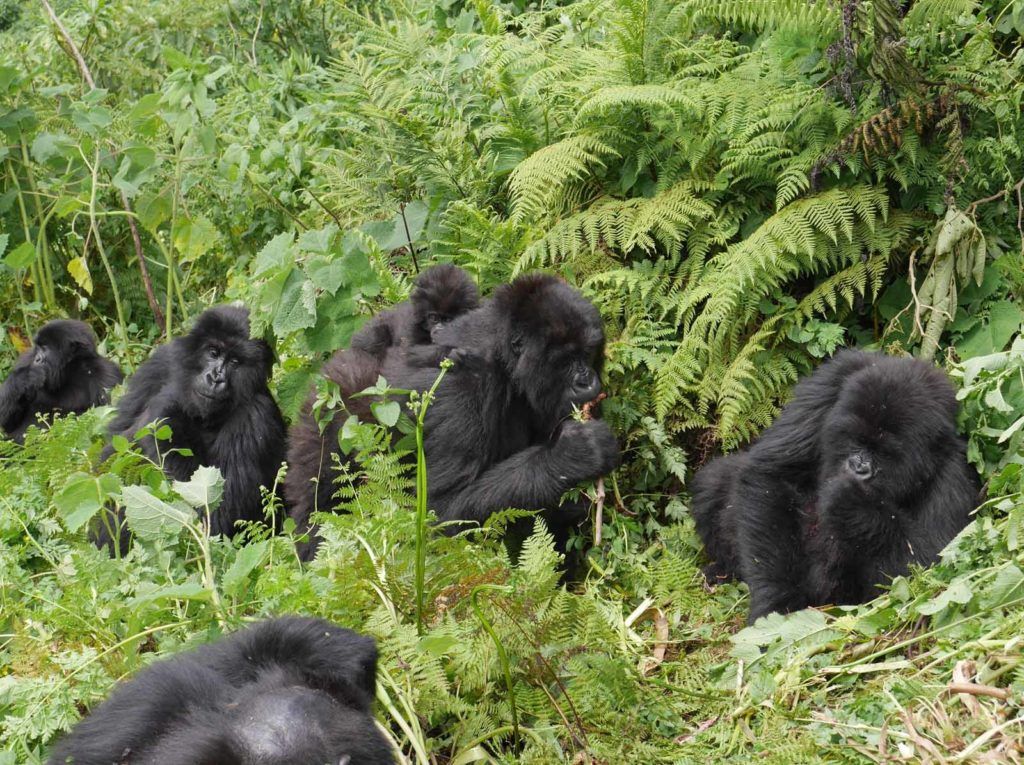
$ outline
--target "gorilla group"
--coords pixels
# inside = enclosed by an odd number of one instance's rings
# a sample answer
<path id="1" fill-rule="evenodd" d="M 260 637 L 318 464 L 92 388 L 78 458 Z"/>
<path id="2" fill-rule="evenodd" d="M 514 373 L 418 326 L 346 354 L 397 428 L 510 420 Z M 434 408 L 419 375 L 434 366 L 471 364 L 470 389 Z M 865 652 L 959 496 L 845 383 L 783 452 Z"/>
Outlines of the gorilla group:
<path id="1" fill-rule="evenodd" d="M 353 396 L 383 376 L 393 388 L 424 392 L 436 382 L 439 360 L 448 353 L 456 362 L 443 378 L 425 417 L 424 448 L 428 469 L 428 500 L 440 520 L 477 524 L 506 507 L 541 511 L 558 538 L 584 515 L 581 502 L 558 509 L 562 495 L 572 487 L 610 472 L 617 465 L 619 450 L 609 426 L 602 421 L 576 422 L 570 415 L 599 395 L 604 338 L 600 317 L 595 307 L 574 289 L 555 277 L 533 274 L 498 288 L 490 299 L 473 309 L 475 294 L 463 289 L 450 294 L 463 297 L 447 315 L 462 314 L 430 329 L 430 346 L 352 342 L 354 346 L 331 357 L 321 372 L 340 387 L 347 411 L 367 420 L 371 401 Z M 344 418 L 335 413 L 323 432 L 311 413 L 312 398 L 291 430 L 285 491 L 293 519 L 301 530 L 309 529 L 312 512 L 331 509 L 336 475 L 335 458 L 343 459 L 337 439 Z M 414 299 L 412 309 L 396 315 L 425 314 Z M 315 538 L 305 554 L 315 551 Z M 362 349 L 373 346 L 377 355 Z"/>
<path id="2" fill-rule="evenodd" d="M 964 444 L 956 432 L 957 403 L 952 385 L 941 371 L 922 361 L 857 351 L 842 351 L 797 386 L 792 399 L 777 419 L 748 450 L 717 459 L 699 471 L 693 482 L 693 514 L 711 564 L 705 570 L 709 580 L 736 577 L 746 582 L 750 591 L 750 621 L 773 611 L 788 612 L 815 605 L 860 603 L 877 595 L 877 587 L 906 572 L 911 563 L 927 565 L 968 522 L 981 490 L 976 472 L 967 463 Z"/>
<path id="3" fill-rule="evenodd" d="M 147 425 L 160 420 L 171 428 L 170 442 L 162 443 L 151 433 L 144 434 L 139 444 L 145 455 L 162 464 L 167 476 L 186 482 L 200 465 L 218 467 L 225 479 L 223 499 L 210 520 L 210 534 L 232 534 L 237 521 L 263 520 L 264 514 L 260 487 L 271 488 L 284 457 L 286 432 L 283 417 L 267 386 L 274 356 L 265 341 L 251 339 L 247 309 L 225 305 L 202 312 L 189 333 L 157 349 L 129 380 L 109 433 L 132 439 Z M 110 531 L 105 525 L 99 532 L 98 543 L 108 546 L 112 541 Z M 127 542 L 124 529 L 120 529 L 120 541 Z M 104 456 L 113 453 L 109 445 Z"/>
<path id="4" fill-rule="evenodd" d="M 374 640 L 318 619 L 285 617 L 257 624 L 195 651 L 154 663 L 120 686 L 53 748 L 47 765 L 390 765 L 395 762 L 391 746 L 376 725 L 371 710 L 375 694 L 377 651 Z"/>
<path id="5" fill-rule="evenodd" d="M 81 413 L 94 406 L 108 403 L 110 390 L 123 380 L 122 372 L 113 362 L 98 355 L 96 338 L 89 326 L 80 321 L 56 320 L 45 324 L 35 336 L 32 347 L 19 357 L 11 373 L 0 389 L 0 427 L 10 437 L 21 444 L 28 426 L 40 423 L 38 417 L 64 413 Z"/>

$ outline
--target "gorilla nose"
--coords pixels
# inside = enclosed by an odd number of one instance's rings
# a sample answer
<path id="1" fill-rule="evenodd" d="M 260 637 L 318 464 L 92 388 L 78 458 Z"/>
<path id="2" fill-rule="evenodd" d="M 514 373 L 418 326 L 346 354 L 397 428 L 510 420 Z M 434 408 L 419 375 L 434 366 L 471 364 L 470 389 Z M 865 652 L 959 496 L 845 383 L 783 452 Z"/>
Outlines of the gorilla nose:
<path id="1" fill-rule="evenodd" d="M 864 455 L 858 453 L 850 456 L 847 461 L 848 469 L 859 479 L 864 480 L 869 478 L 873 475 L 874 471 L 870 458 Z"/>
<path id="2" fill-rule="evenodd" d="M 206 381 L 209 388 L 215 391 L 220 391 L 225 385 L 226 381 L 224 375 L 213 372 L 208 372 L 206 375 Z"/>

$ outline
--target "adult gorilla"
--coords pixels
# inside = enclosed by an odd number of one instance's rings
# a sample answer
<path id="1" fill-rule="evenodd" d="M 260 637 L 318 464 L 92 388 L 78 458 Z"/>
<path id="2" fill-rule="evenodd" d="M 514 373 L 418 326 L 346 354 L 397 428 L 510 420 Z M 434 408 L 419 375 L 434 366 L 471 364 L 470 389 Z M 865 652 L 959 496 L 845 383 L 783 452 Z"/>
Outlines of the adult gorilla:
<path id="1" fill-rule="evenodd" d="M 402 346 L 429 345 L 438 331 L 459 316 L 479 306 L 479 293 L 475 284 L 464 270 L 451 264 L 440 264 L 424 270 L 417 278 L 410 299 L 378 314 L 352 336 L 350 347 L 383 360 L 389 348 Z"/>
<path id="2" fill-rule="evenodd" d="M 267 386 L 274 358 L 268 345 L 262 340 L 251 339 L 247 308 L 222 306 L 205 310 L 188 334 L 158 348 L 129 380 L 127 393 L 119 401 L 117 414 L 109 431 L 131 439 L 146 425 L 160 420 L 172 429 L 170 442 L 159 442 L 150 434 L 140 440 L 142 451 L 154 461 L 162 461 L 165 473 L 173 479 L 188 480 L 200 465 L 218 467 L 225 478 L 224 496 L 211 521 L 210 534 L 230 534 L 239 520 L 261 520 L 263 516 L 260 486 L 271 487 L 284 456 L 285 427 L 282 415 Z"/>
<path id="3" fill-rule="evenodd" d="M 799 384 L 781 415 L 748 450 L 716 460 L 697 473 L 693 485 L 693 509 L 698 531 L 713 562 L 705 571 L 709 578 L 739 577 L 750 586 L 750 621 L 773 611 L 787 612 L 814 605 L 860 603 L 877 595 L 878 586 L 907 571 L 910 563 L 929 564 L 966 523 L 978 500 L 979 478 L 966 461 L 964 444 L 956 432 L 957 403 L 952 386 L 941 371 L 922 361 L 844 350 Z"/>
<path id="4" fill-rule="evenodd" d="M 435 344 L 455 350 L 456 365 L 444 376 L 426 416 L 424 447 L 427 463 L 429 503 L 441 521 L 483 522 L 495 512 L 508 508 L 545 510 L 553 527 L 578 519 L 577 513 L 556 513 L 562 494 L 577 484 L 609 473 L 619 461 L 617 443 L 607 424 L 597 419 L 581 423 L 571 418 L 572 410 L 594 399 L 601 390 L 599 375 L 604 339 L 599 313 L 580 293 L 552 276 L 528 275 L 502 287 L 483 305 L 435 332 Z M 332 466 L 332 454 L 340 454 L 337 437 L 344 418 L 336 415 L 322 434 L 307 408 L 290 432 L 289 470 L 284 489 L 299 530 L 308 528 L 311 512 L 331 509 L 336 473 Z M 322 374 L 339 385 L 349 410 L 367 420 L 370 401 L 348 397 L 373 384 L 379 371 L 394 388 L 427 391 L 437 378 L 436 354 L 400 348 L 388 353 L 382 366 L 371 356 L 357 350 L 340 351 L 325 366 Z"/>
<path id="5" fill-rule="evenodd" d="M 115 689 L 113 694 L 58 743 L 48 761 L 49 765 L 264 765 L 392 765 L 393 751 L 373 720 L 371 707 L 375 694 L 377 652 L 374 640 L 318 619 L 285 617 L 262 622 L 195 651 L 155 663 Z"/>
<path id="6" fill-rule="evenodd" d="M 110 390 L 123 380 L 123 376 L 116 364 L 98 355 L 96 338 L 89 326 L 80 321 L 56 320 L 45 324 L 35 336 L 33 347 L 22 354 L 0 390 L 0 426 L 13 440 L 22 443 L 28 426 L 39 423 L 38 417 L 63 413 L 81 413 L 96 405 L 108 403 Z"/>

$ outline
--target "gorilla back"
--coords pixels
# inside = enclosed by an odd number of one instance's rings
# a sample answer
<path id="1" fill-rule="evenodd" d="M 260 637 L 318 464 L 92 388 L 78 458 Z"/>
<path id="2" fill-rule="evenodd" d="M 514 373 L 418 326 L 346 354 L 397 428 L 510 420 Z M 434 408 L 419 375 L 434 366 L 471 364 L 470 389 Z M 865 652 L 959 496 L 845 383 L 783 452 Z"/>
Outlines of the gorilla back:
<path id="1" fill-rule="evenodd" d="M 966 462 L 965 445 L 956 432 L 957 399 L 943 372 L 919 360 L 845 350 L 800 383 L 780 416 L 747 451 L 717 460 L 698 472 L 693 485 L 693 513 L 711 563 L 708 575 L 741 577 L 750 586 L 751 620 L 771 611 L 791 611 L 811 605 L 858 603 L 869 599 L 891 578 L 906 573 L 911 563 L 928 565 L 967 522 L 978 500 L 979 478 Z"/>
<path id="2" fill-rule="evenodd" d="M 429 504 L 441 520 L 480 523 L 497 511 L 509 508 L 544 510 L 553 528 L 580 520 L 580 507 L 558 509 L 562 494 L 577 484 L 605 474 L 616 466 L 619 452 L 613 435 L 604 421 L 577 422 L 571 419 L 572 410 L 594 399 L 601 390 L 599 375 L 604 338 L 598 311 L 577 291 L 554 277 L 530 274 L 498 289 L 484 305 L 436 331 L 433 345 L 420 354 L 417 347 L 389 350 L 382 365 L 361 351 L 343 351 L 330 360 L 322 372 L 341 387 L 349 410 L 366 419 L 370 401 L 349 397 L 375 382 L 378 369 L 393 387 L 426 392 L 438 377 L 437 348 L 454 349 L 455 366 L 443 377 L 427 414 L 424 445 L 428 468 Z M 333 486 L 332 453 L 340 455 L 337 438 L 343 417 L 335 417 L 322 435 L 307 408 L 291 432 L 286 496 L 299 529 L 308 528 L 311 512 L 330 509 Z"/>
<path id="3" fill-rule="evenodd" d="M 218 467 L 225 478 L 224 498 L 211 519 L 211 534 L 230 534 L 238 520 L 259 520 L 263 518 L 260 487 L 272 487 L 285 450 L 285 428 L 283 418 L 267 387 L 272 365 L 272 351 L 264 341 L 250 338 L 247 309 L 225 305 L 205 310 L 188 334 L 157 349 L 128 382 L 128 390 L 118 403 L 118 412 L 109 431 L 132 439 L 147 423 L 164 421 L 172 430 L 170 444 L 157 442 L 151 434 L 142 439 L 139 446 L 153 461 L 162 461 L 165 472 L 176 480 L 188 480 L 200 465 Z"/>
<path id="4" fill-rule="evenodd" d="M 109 391 L 123 379 L 121 371 L 113 362 L 98 355 L 96 339 L 90 327 L 81 321 L 57 320 L 46 324 L 36 334 L 32 348 L 21 355 L 8 378 L 0 389 L 0 427 L 14 440 L 21 442 L 28 427 L 39 422 L 38 416 L 65 413 L 81 413 L 94 406 L 109 403 Z"/>
<path id="5" fill-rule="evenodd" d="M 393 765 L 393 751 L 372 718 L 377 656 L 376 641 L 318 619 L 286 617 L 262 622 L 195 651 L 155 663 L 121 685 L 53 749 L 48 765 L 272 765 Z"/>

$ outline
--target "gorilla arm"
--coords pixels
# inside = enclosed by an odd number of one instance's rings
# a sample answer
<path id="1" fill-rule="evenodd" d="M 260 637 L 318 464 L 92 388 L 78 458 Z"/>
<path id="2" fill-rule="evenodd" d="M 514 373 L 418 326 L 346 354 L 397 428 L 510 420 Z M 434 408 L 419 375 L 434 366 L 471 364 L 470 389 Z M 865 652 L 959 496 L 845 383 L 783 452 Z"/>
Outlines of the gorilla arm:
<path id="1" fill-rule="evenodd" d="M 555 509 L 565 491 L 581 482 L 593 479 L 611 472 L 618 463 L 618 447 L 614 436 L 605 421 L 594 420 L 587 422 L 567 422 L 552 444 L 531 445 L 479 471 L 479 459 L 465 450 L 459 454 L 446 453 L 428 469 L 432 502 L 440 520 L 484 522 L 491 514 L 508 508 L 535 509 Z M 442 480 L 430 479 L 431 468 Z M 463 480 L 443 480 L 458 475 L 464 476 Z"/>
<path id="2" fill-rule="evenodd" d="M 263 506 L 260 485 L 273 489 L 267 483 L 276 473 L 285 457 L 286 428 L 281 413 L 268 394 L 258 393 L 253 399 L 235 407 L 230 417 L 217 428 L 204 429 L 210 443 L 209 464 L 218 465 L 225 480 L 225 487 L 222 502 L 212 520 L 211 534 L 234 534 L 235 523 L 240 520 L 260 520 L 263 516 Z"/>
<path id="3" fill-rule="evenodd" d="M 21 355 L 7 379 L 0 388 L 0 428 L 9 433 L 19 428 L 33 413 L 32 409 L 38 394 L 42 389 L 45 382 L 45 374 L 41 367 L 34 365 L 35 349 L 30 349 Z"/>

